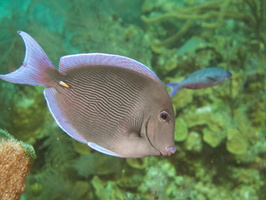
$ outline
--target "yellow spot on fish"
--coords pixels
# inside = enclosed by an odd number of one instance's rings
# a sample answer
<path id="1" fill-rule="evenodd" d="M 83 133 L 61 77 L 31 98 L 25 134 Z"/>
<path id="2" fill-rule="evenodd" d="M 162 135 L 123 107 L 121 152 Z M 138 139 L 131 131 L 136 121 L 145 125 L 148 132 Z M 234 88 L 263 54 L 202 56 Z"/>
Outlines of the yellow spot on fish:
<path id="1" fill-rule="evenodd" d="M 59 84 L 64 87 L 69 88 L 70 88 L 70 86 L 64 82 L 62 81 L 60 81 Z"/>

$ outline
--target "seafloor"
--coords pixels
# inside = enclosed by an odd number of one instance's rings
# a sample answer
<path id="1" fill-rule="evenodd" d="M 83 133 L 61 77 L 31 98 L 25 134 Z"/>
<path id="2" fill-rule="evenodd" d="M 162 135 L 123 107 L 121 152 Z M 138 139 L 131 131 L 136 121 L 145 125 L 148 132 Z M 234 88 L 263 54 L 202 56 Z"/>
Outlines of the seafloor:
<path id="1" fill-rule="evenodd" d="M 181 80 L 195 70 L 206 67 L 215 66 L 229 70 L 233 75 L 231 79 L 215 87 L 198 90 L 182 90 L 172 98 L 176 116 L 176 125 L 175 136 L 177 152 L 169 157 L 151 157 L 139 159 L 122 159 L 101 154 L 70 138 L 57 126 L 49 112 L 42 94 L 43 88 L 9 83 L 0 80 L 0 128 L 8 131 L 16 138 L 33 146 L 38 157 L 33 164 L 21 200 L 125 200 L 226 200 L 266 200 L 266 0 L 134 0 L 130 1 L 114 0 L 18 0 L 10 1 L 0 0 L 0 74 L 11 72 L 21 66 L 24 55 L 24 45 L 16 30 L 24 30 L 36 39 L 56 66 L 61 56 L 70 54 L 96 52 L 118 54 L 133 58 L 143 63 L 152 69 L 164 83 Z"/>

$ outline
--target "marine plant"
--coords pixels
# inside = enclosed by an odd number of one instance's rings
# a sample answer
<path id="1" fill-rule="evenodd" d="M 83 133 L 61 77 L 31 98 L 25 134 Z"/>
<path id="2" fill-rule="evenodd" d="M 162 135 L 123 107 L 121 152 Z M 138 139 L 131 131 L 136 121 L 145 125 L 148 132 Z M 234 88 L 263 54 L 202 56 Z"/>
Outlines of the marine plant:
<path id="1" fill-rule="evenodd" d="M 72 164 L 75 153 L 72 148 L 72 143 L 69 137 L 65 136 L 65 134 L 60 131 L 53 131 L 59 128 L 53 126 L 47 130 L 49 134 L 38 141 L 36 145 L 40 146 L 39 147 L 37 152 L 39 156 L 34 167 L 36 169 L 40 168 L 40 171 L 33 170 L 29 176 L 27 180 L 28 185 L 29 184 L 33 186 L 28 188 L 25 197 L 28 198 L 39 199 L 46 198 L 56 199 L 60 197 L 61 198 L 66 195 L 74 198 L 72 193 L 67 189 L 71 184 L 68 173 Z M 53 181 L 54 177 L 58 177 L 56 182 Z M 52 191 L 48 194 L 46 194 L 46 190 Z M 41 194 L 41 196 L 35 195 L 37 194 Z"/>
<path id="2" fill-rule="evenodd" d="M 51 53 L 51 58 L 56 66 L 60 57 L 67 54 L 92 51 L 117 53 L 132 57 L 152 67 L 164 82 L 181 80 L 197 69 L 209 66 L 218 66 L 231 71 L 233 75 L 231 82 L 225 83 L 216 87 L 197 91 L 183 90 L 172 98 L 176 117 L 176 136 L 177 153 L 167 158 L 158 157 L 128 160 L 119 159 L 119 164 L 114 160 L 106 159 L 92 150 L 87 151 L 88 147 L 75 143 L 55 125 L 45 106 L 40 89 L 25 87 L 14 87 L 1 82 L 0 91 L 1 113 L 0 123 L 4 128 L 35 127 L 33 120 L 20 120 L 25 118 L 9 110 L 19 110 L 27 116 L 40 113 L 41 119 L 36 130 L 19 136 L 33 144 L 38 156 L 32 167 L 22 199 L 76 199 L 80 200 L 87 199 L 115 199 L 165 199 L 218 200 L 222 199 L 235 200 L 251 199 L 256 200 L 265 199 L 266 159 L 266 140 L 265 136 L 266 104 L 265 79 L 266 81 L 265 36 L 261 33 L 265 32 L 265 0 L 223 1 L 181 1 L 187 3 L 180 6 L 179 1 L 166 0 L 154 1 L 144 0 L 142 8 L 144 27 L 138 22 L 130 23 L 117 12 L 113 12 L 107 0 L 102 5 L 95 1 L 80 1 L 23 1 L 28 5 L 21 6 L 20 13 L 2 18 L 0 47 L 3 54 L 1 58 L 1 73 L 12 71 L 21 65 L 23 57 L 23 45 L 16 33 L 17 30 L 23 30 L 35 35 L 40 44 Z M 144 21 L 161 17 L 169 13 L 169 17 L 150 24 Z M 32 102 L 28 113 L 18 102 Z M 133 6 L 127 17 L 140 11 Z M 114 167 L 111 171 L 105 170 L 110 164 Z M 227 10 L 222 15 L 222 9 Z M 57 15 L 59 20 L 53 20 Z M 119 2 L 115 0 L 112 4 Z"/>
<path id="3" fill-rule="evenodd" d="M 170 1 L 165 3 L 170 5 L 168 6 L 166 5 L 162 6 L 159 2 L 160 8 L 156 3 L 153 8 L 157 6 L 157 9 L 160 9 L 163 14 L 155 14 L 155 16 L 151 13 L 152 17 L 147 17 L 143 14 L 142 19 L 145 24 L 150 25 L 167 21 L 174 23 L 179 24 L 179 21 L 185 21 L 179 30 L 175 33 L 170 36 L 167 33 L 167 39 L 161 41 L 157 41 L 155 45 L 162 46 L 172 46 L 175 42 L 179 40 L 192 29 L 196 26 L 200 26 L 202 30 L 203 29 L 214 29 L 222 25 L 225 20 L 231 20 L 238 21 L 242 22 L 255 33 L 257 38 L 264 46 L 266 45 L 265 34 L 263 34 L 265 19 L 265 13 L 266 8 L 264 0 L 246 0 L 242 1 L 226 0 L 217 0 L 204 3 L 186 6 L 178 4 L 174 4 Z M 149 5 L 152 3 L 150 1 L 146 1 L 143 6 L 143 10 L 148 13 L 152 10 Z M 247 16 L 247 10 L 251 10 Z M 171 21 L 173 18 L 176 22 Z"/>

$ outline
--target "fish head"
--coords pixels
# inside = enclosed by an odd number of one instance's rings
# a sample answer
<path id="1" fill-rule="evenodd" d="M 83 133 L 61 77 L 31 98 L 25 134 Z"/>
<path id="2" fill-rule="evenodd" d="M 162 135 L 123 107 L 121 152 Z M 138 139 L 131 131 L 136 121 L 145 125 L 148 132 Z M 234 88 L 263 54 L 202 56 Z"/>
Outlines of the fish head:
<path id="1" fill-rule="evenodd" d="M 153 92 L 151 101 L 149 102 L 151 106 L 150 105 L 151 110 L 148 122 L 147 121 L 146 130 L 147 138 L 150 143 L 160 154 L 160 155 L 169 156 L 176 151 L 174 139 L 175 119 L 173 107 L 169 96 L 167 92 L 163 86 L 161 90 L 157 90 Z"/>
<path id="2" fill-rule="evenodd" d="M 216 67 L 210 67 L 202 70 L 205 73 L 201 73 L 203 74 L 203 78 L 205 78 L 204 82 L 207 87 L 209 87 L 220 84 L 221 83 L 230 78 L 232 75 L 229 71 Z"/>

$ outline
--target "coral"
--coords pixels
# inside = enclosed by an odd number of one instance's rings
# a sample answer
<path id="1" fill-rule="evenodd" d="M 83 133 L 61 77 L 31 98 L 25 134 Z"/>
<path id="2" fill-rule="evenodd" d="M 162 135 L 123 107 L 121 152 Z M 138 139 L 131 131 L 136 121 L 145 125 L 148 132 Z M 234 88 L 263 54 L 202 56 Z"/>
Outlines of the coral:
<path id="1" fill-rule="evenodd" d="M 181 118 L 176 118 L 175 123 L 175 141 L 183 141 L 187 138 L 188 134 L 188 128 L 186 122 Z"/>
<path id="2" fill-rule="evenodd" d="M 30 144 L 34 144 L 35 139 L 32 135 L 38 135 L 44 119 L 48 111 L 46 112 L 38 108 L 46 106 L 40 88 L 35 87 L 27 88 L 27 86 L 22 86 L 19 91 L 14 94 L 12 100 L 12 105 L 13 109 L 10 110 L 10 116 L 11 118 L 9 123 L 11 124 L 10 130 L 16 134 L 13 135 L 17 138 Z"/>
<path id="3" fill-rule="evenodd" d="M 61 56 L 75 53 L 92 52 L 114 53 L 128 56 L 140 61 L 153 69 L 163 83 L 180 81 L 194 71 L 203 67 L 216 66 L 229 70 L 233 75 L 231 80 L 211 88 L 200 90 L 181 90 L 172 99 L 176 120 L 175 136 L 177 152 L 169 157 L 150 157 L 142 159 L 129 159 L 115 158 L 97 153 L 86 145 L 74 141 L 57 126 L 47 108 L 42 94 L 43 88 L 18 85 L 0 81 L 0 127 L 11 130 L 15 137 L 34 146 L 38 156 L 31 168 L 31 172 L 27 177 L 25 191 L 20 199 L 41 200 L 45 199 L 58 200 L 108 199 L 127 200 L 153 199 L 160 200 L 166 199 L 215 200 L 225 199 L 230 200 L 250 199 L 255 200 L 265 199 L 266 175 L 266 105 L 266 95 L 265 16 L 266 4 L 264 0 L 144 0 L 137 0 L 127 3 L 117 0 L 102 0 L 100 4 L 97 0 L 86 1 L 82 0 L 35 1 L 31 0 L 21 1 L 1 1 L 0 11 L 1 27 L 0 38 L 1 64 L 0 73 L 2 74 L 13 71 L 22 64 L 24 53 L 24 46 L 20 37 L 16 34 L 16 30 L 24 30 L 36 38 L 56 66 Z"/>
<path id="4" fill-rule="evenodd" d="M 89 190 L 93 189 L 91 188 L 89 183 L 86 181 L 77 181 L 74 186 L 73 191 L 77 191 L 79 192 L 75 192 L 76 196 L 75 199 L 92 199 L 92 197 L 88 194 L 88 190 Z"/>
<path id="5" fill-rule="evenodd" d="M 83 155 L 87 155 L 91 153 L 92 151 L 92 149 L 87 147 L 89 146 L 83 143 L 81 143 L 75 140 L 73 140 L 73 145 L 75 152 L 76 152 Z"/>
<path id="6" fill-rule="evenodd" d="M 44 136 L 39 140 L 38 139 L 36 144 L 39 156 L 35 163 L 33 167 L 35 170 L 31 173 L 29 175 L 27 179 L 27 184 L 32 187 L 26 187 L 26 192 L 22 195 L 27 199 L 34 199 L 38 200 L 47 199 L 56 199 L 60 198 L 67 199 L 77 199 L 77 194 L 69 189 L 73 187 L 75 182 L 71 178 L 72 171 L 74 171 L 73 167 L 73 159 L 76 154 L 72 145 L 72 139 L 58 128 L 54 121 L 53 122 L 50 115 L 46 120 L 46 124 L 44 124 L 45 130 L 42 132 L 45 132 Z M 79 198 L 83 200 L 83 197 Z"/>
<path id="7" fill-rule="evenodd" d="M 51 131 L 48 136 L 45 139 L 40 146 L 40 150 L 45 150 L 44 158 L 45 156 L 47 166 L 45 167 L 59 166 L 62 170 L 72 164 L 72 163 L 68 162 L 75 156 L 72 145 L 71 141 L 72 139 L 60 130 L 59 129 L 56 125 L 54 125 L 54 128 L 49 130 Z M 54 121 L 51 123 L 55 124 L 55 123 Z"/>
<path id="8" fill-rule="evenodd" d="M 153 199 L 161 199 L 159 200 L 168 199 L 187 199 L 190 195 L 190 191 L 194 184 L 192 179 L 186 176 L 178 176 L 175 167 L 166 160 L 162 160 L 158 161 L 153 158 L 149 158 L 149 164 L 147 168 L 145 168 L 145 175 L 142 179 L 141 185 L 138 189 L 140 193 L 145 193 L 147 194 L 142 196 L 142 199 L 151 199 L 155 195 L 158 197 Z"/>
<path id="9" fill-rule="evenodd" d="M 18 200 L 22 194 L 24 190 L 25 186 L 25 181 L 30 169 L 32 162 L 32 160 L 36 158 L 36 155 L 33 147 L 22 142 L 20 142 L 13 138 L 10 134 L 5 131 L 0 129 L 0 161 L 1 159 L 0 168 L 0 178 L 1 182 L 0 187 L 0 200 Z"/>
<path id="10" fill-rule="evenodd" d="M 174 19 L 175 20 L 184 20 L 185 22 L 179 30 L 169 38 L 161 42 L 157 41 L 155 45 L 164 46 L 169 46 L 173 44 L 184 36 L 193 25 L 197 24 L 198 21 L 201 21 L 200 26 L 203 28 L 214 29 L 222 25 L 222 22 L 226 19 L 231 19 L 243 22 L 255 32 L 259 40 L 265 45 L 265 37 L 263 33 L 263 23 L 265 19 L 265 4 L 264 0 L 246 0 L 242 1 L 222 0 L 216 0 L 189 7 L 184 7 L 177 4 L 172 6 L 166 13 L 153 17 L 148 18 L 143 15 L 142 19 L 145 24 L 149 25 L 162 22 L 162 21 Z M 245 9 L 250 9 L 249 17 L 242 12 L 247 10 Z M 153 11 L 150 9 L 146 9 L 146 11 Z"/>
<path id="11" fill-rule="evenodd" d="M 220 25 L 224 18 L 230 16 L 234 16 L 232 13 L 227 11 L 229 5 L 231 0 L 221 1 L 223 0 L 216 0 L 218 1 L 207 2 L 207 3 L 190 8 L 179 8 L 176 6 L 174 7 L 174 11 L 161 15 L 157 17 L 149 18 L 142 16 L 142 20 L 147 24 L 151 24 L 174 18 L 175 19 L 184 20 L 186 21 L 182 27 L 179 31 L 169 38 L 162 42 L 158 42 L 157 46 L 158 45 L 168 46 L 169 45 L 180 39 L 191 27 L 196 20 L 206 20 L 203 24 L 202 22 L 202 27 L 207 28 L 215 28 Z M 216 22 L 207 22 L 208 20 L 216 18 L 217 18 Z M 239 18 L 243 18 L 243 16 L 242 16 L 237 13 L 234 14 Z M 206 10 L 210 10 L 210 12 L 206 12 Z"/>
<path id="12" fill-rule="evenodd" d="M 246 139 L 242 137 L 241 133 L 238 133 L 240 132 L 236 130 L 238 129 L 228 129 L 227 132 L 227 142 L 226 144 L 227 150 L 233 154 L 239 155 L 237 154 L 242 154 L 246 153 L 248 146 Z"/>
<path id="13" fill-rule="evenodd" d="M 14 95 L 19 89 L 17 85 L 8 83 L 7 82 L 5 83 L 0 84 L 0 89 L 1 93 L 0 100 L 1 104 L 0 105 L 0 115 L 6 117 L 2 117 L 0 121 L 0 127 L 10 130 L 11 126 L 9 123 L 11 121 L 10 106 L 12 104 L 11 102 L 13 101 Z"/>
<path id="14" fill-rule="evenodd" d="M 25 192 L 23 195 L 24 199 L 31 199 L 38 200 L 49 199 L 53 200 L 62 199 L 71 200 L 75 199 L 79 200 L 86 199 L 93 199 L 87 191 L 84 195 L 84 188 L 87 185 L 83 185 L 79 190 L 74 191 L 73 188 L 77 188 L 77 185 L 81 185 L 78 181 L 77 183 L 71 179 L 71 171 L 69 170 L 67 171 L 64 167 L 58 166 L 51 166 L 50 168 L 46 167 L 44 168 L 36 174 L 32 173 L 28 176 L 27 180 L 27 184 L 30 187 L 26 187 Z M 91 189 L 90 184 L 86 191 Z M 89 198 L 86 197 L 89 196 Z"/>
<path id="15" fill-rule="evenodd" d="M 102 155 L 97 152 L 96 152 L 86 155 L 81 155 L 79 158 L 74 161 L 74 167 L 77 171 L 79 176 L 81 176 L 87 178 L 91 175 L 114 175 L 118 176 L 120 174 L 121 170 L 121 161 L 120 159 L 115 157 L 111 157 L 107 155 Z M 112 165 L 106 165 L 106 163 L 112 163 Z"/>
<path id="16" fill-rule="evenodd" d="M 184 94 L 178 93 L 171 99 L 171 100 L 173 104 L 173 106 L 175 106 L 179 108 L 179 109 L 182 108 L 186 108 L 189 104 L 193 102 L 193 94 L 192 90 L 183 90 L 182 93 Z M 172 82 L 175 82 L 173 79 Z"/>
<path id="17" fill-rule="evenodd" d="M 111 181 L 102 181 L 98 176 L 94 176 L 92 180 L 92 184 L 95 190 L 96 195 L 98 199 L 104 200 L 115 199 L 123 199 L 124 195 L 122 191 Z"/>
<path id="18" fill-rule="evenodd" d="M 196 132 L 192 131 L 188 134 L 188 136 L 185 142 L 184 147 L 187 151 L 201 152 L 202 148 L 202 142 L 200 134 Z"/>
<path id="19" fill-rule="evenodd" d="M 154 164 L 145 169 L 146 173 L 146 177 L 142 180 L 144 180 L 139 188 L 140 192 L 147 192 L 151 190 L 153 194 L 157 193 L 162 199 L 164 198 L 167 192 L 171 192 L 172 191 L 167 191 L 168 186 L 170 183 L 169 181 L 170 177 L 174 177 L 176 173 L 175 168 L 165 160 L 161 160 L 163 161 L 157 162 L 156 165 L 154 160 Z"/>
<path id="20" fill-rule="evenodd" d="M 215 148 L 221 144 L 228 136 L 227 129 L 226 132 L 224 128 L 229 121 L 225 120 L 226 119 L 230 119 L 230 117 L 226 112 L 222 113 L 224 112 L 217 113 L 215 109 L 210 107 L 203 107 L 201 108 L 197 108 L 195 111 L 187 113 L 184 117 L 187 123 L 189 128 L 193 129 L 197 129 L 199 131 L 203 134 L 203 141 L 205 142 L 212 147 Z"/>
<path id="21" fill-rule="evenodd" d="M 266 8 L 266 4 L 264 0 L 244 0 L 244 1 L 249 8 L 251 13 L 250 16 L 248 23 L 249 26 L 251 26 L 258 38 L 264 45 L 265 47 L 266 45 L 266 37 L 264 33 L 265 29 Z"/>
<path id="22" fill-rule="evenodd" d="M 148 162 L 148 158 L 133 159 L 129 158 L 127 159 L 126 160 L 127 164 L 132 167 L 138 169 L 145 169 L 143 168 L 147 167 Z"/>

